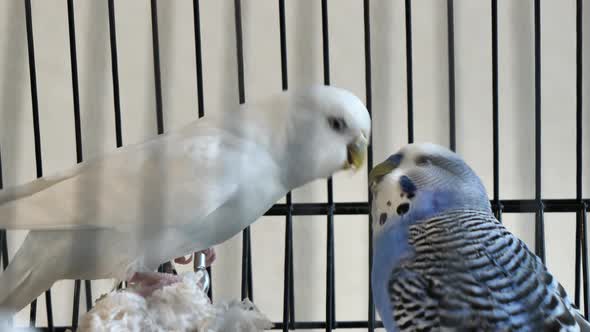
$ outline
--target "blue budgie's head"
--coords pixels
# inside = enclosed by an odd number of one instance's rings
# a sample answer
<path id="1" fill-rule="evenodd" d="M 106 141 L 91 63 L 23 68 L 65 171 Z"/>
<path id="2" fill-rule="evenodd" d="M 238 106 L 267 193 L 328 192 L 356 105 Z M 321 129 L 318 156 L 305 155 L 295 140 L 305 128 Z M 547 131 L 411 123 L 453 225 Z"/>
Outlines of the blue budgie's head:
<path id="1" fill-rule="evenodd" d="M 458 209 L 466 209 L 491 211 L 488 197 L 485 188 L 477 175 L 457 154 L 443 147 L 428 143 L 408 145 L 372 169 L 369 178 L 369 183 L 373 198 L 373 204 L 371 208 L 376 236 L 393 225 L 398 224 L 403 221 L 411 223 L 448 211 Z"/>

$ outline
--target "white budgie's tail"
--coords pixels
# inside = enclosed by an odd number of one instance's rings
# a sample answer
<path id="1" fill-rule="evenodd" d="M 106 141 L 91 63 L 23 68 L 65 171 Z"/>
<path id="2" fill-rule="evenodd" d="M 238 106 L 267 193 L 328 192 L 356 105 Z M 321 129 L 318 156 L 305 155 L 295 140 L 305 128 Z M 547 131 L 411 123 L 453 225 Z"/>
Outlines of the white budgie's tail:
<path id="1" fill-rule="evenodd" d="M 22 245 L 13 258 L 5 271 L 0 274 L 0 315 L 14 315 L 25 307 L 46 290 L 50 288 L 56 279 L 54 274 L 62 272 L 55 269 L 56 267 L 50 263 L 52 255 L 57 254 L 50 246 L 44 250 L 40 250 L 33 242 L 35 242 L 35 232 L 30 232 L 25 239 Z"/>

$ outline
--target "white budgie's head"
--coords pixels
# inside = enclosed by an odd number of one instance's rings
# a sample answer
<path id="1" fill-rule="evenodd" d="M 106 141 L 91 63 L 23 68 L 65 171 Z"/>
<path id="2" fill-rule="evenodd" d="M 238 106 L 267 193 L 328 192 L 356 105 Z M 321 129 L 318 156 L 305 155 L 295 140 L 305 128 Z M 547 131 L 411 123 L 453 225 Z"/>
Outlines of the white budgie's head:
<path id="1" fill-rule="evenodd" d="M 233 121 L 242 135 L 248 136 L 259 143 L 266 146 L 282 171 L 285 184 L 289 187 L 293 188 L 318 178 L 325 178 L 342 169 L 351 169 L 358 170 L 364 162 L 371 128 L 371 121 L 367 109 L 361 100 L 353 94 L 343 89 L 320 85 L 313 85 L 280 93 L 270 98 L 245 105 L 245 115 L 238 121 Z"/>
<path id="2" fill-rule="evenodd" d="M 484 186 L 479 178 L 459 155 L 443 147 L 428 143 L 408 145 L 373 168 L 369 177 L 370 190 L 373 194 L 372 213 L 374 227 L 376 236 L 394 225 L 403 222 L 412 223 L 451 210 L 464 209 L 490 211 L 490 203 Z"/>

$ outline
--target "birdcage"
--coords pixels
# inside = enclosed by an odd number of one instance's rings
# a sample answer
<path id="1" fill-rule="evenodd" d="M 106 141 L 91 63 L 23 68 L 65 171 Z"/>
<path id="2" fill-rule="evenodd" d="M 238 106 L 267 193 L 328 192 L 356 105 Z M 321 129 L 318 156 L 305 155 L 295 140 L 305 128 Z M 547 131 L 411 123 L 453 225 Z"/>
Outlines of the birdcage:
<path id="1" fill-rule="evenodd" d="M 559 269 L 568 264 L 558 275 L 567 279 L 566 287 L 587 318 L 588 314 L 588 256 L 586 223 L 590 200 L 583 195 L 589 186 L 587 142 L 588 114 L 584 101 L 590 77 L 583 67 L 588 51 L 583 48 L 588 12 L 583 0 L 525 1 L 416 1 L 338 0 L 253 2 L 189 0 L 179 1 L 58 1 L 6 0 L 0 5 L 4 31 L 0 33 L 0 83 L 0 105 L 4 114 L 1 139 L 0 184 L 17 183 L 28 176 L 10 179 L 27 160 L 38 178 L 46 174 L 46 150 L 56 153 L 52 160 L 63 158 L 64 152 L 55 152 L 65 145 L 72 157 L 53 169 L 85 160 L 85 147 L 101 153 L 101 146 L 84 146 L 84 130 L 92 130 L 97 112 L 111 116 L 112 127 L 103 140 L 114 147 L 126 145 L 125 130 L 136 121 L 130 110 L 140 112 L 154 132 L 145 133 L 134 127 L 130 142 L 166 132 L 165 120 L 178 123 L 206 115 L 211 107 L 248 102 L 247 90 L 260 96 L 270 86 L 277 91 L 305 81 L 349 87 L 363 97 L 373 118 L 374 132 L 368 158 L 368 169 L 407 142 L 437 140 L 462 154 L 483 173 L 496 218 L 517 229 L 543 260 L 555 250 L 549 265 Z M 240 297 L 273 304 L 275 330 L 376 330 L 382 326 L 374 311 L 369 274 L 372 263 L 372 231 L 369 220 L 369 196 L 364 172 L 354 184 L 338 185 L 339 178 L 314 184 L 321 193 L 309 200 L 289 194 L 266 213 L 274 225 L 255 239 L 278 243 L 281 260 L 267 260 L 263 251 L 254 252 L 256 225 L 246 229 L 238 240 L 242 257 L 223 263 L 240 269 Z M 72 305 L 55 307 L 56 291 L 48 290 L 43 297 L 45 312 L 38 312 L 36 301 L 27 309 L 30 325 L 50 331 L 63 331 L 77 325 L 80 312 L 93 306 L 93 281 L 74 281 Z M 321 229 L 321 245 L 306 253 L 323 258 L 319 269 L 307 259 L 294 257 L 307 243 L 293 240 L 298 219 L 312 216 L 324 219 L 309 232 Z M 359 257 L 345 259 L 337 229 L 354 228 L 359 242 L 351 247 Z M 263 281 L 255 298 L 256 262 L 269 265 L 259 273 L 280 276 L 272 287 Z M 9 233 L 2 231 L 1 252 L 4 269 L 9 263 Z M 316 315 L 299 314 L 297 302 L 304 307 L 309 296 L 314 297 Z M 56 324 L 53 315 L 66 309 L 71 317 L 70 323 Z M 356 299 L 363 303 L 341 313 L 336 308 Z M 166 115 L 177 107 L 191 104 L 186 115 Z M 360 281 L 343 286 L 342 274 L 357 275 Z M 314 286 L 297 282 L 297 272 L 316 282 Z M 52 143 L 44 142 L 43 130 L 51 126 Z M 213 281 L 211 296 L 228 285 Z M 17 132 L 14 123 L 26 123 L 29 133 Z M 54 113 L 60 103 L 69 104 L 67 113 Z M 31 150 L 30 159 L 18 155 L 21 149 Z M 357 186 L 361 195 L 341 193 Z M 233 71 L 219 79 L 221 68 Z M 216 101 L 207 104 L 207 95 Z M 210 272 L 216 277 L 216 266 Z"/>

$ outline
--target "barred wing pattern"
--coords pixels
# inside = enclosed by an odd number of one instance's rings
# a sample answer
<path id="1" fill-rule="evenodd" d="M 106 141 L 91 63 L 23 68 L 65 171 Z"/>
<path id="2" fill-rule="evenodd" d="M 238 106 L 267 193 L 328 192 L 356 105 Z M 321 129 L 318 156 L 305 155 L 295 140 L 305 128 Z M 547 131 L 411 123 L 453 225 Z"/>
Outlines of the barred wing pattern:
<path id="1" fill-rule="evenodd" d="M 409 230 L 409 242 L 415 251 L 415 256 L 394 269 L 389 282 L 389 294 L 392 305 L 394 319 L 400 331 L 555 331 L 568 332 L 581 331 L 576 321 L 578 313 L 573 307 L 563 288 L 549 272 L 539 258 L 531 252 L 523 242 L 513 235 L 489 213 L 465 210 L 447 213 L 413 225 Z"/>

